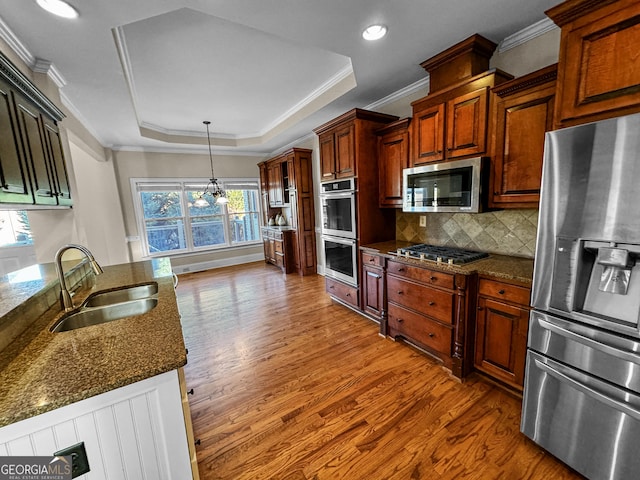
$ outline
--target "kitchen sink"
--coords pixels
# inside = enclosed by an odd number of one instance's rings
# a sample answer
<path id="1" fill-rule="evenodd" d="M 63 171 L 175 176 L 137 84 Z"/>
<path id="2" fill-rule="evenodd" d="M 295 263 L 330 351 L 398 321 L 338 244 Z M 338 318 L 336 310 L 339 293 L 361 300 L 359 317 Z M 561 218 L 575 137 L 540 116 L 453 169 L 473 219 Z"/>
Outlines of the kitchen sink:
<path id="1" fill-rule="evenodd" d="M 92 294 L 83 302 L 82 307 L 99 307 L 151 297 L 158 293 L 158 285 L 155 281 L 149 283 L 124 287 L 96 292 Z"/>
<path id="2" fill-rule="evenodd" d="M 93 307 L 83 306 L 78 310 L 67 313 L 60 318 L 51 328 L 51 332 L 62 332 L 104 323 L 128 317 L 144 314 L 156 307 L 158 299 L 154 297 L 150 297 Z"/>

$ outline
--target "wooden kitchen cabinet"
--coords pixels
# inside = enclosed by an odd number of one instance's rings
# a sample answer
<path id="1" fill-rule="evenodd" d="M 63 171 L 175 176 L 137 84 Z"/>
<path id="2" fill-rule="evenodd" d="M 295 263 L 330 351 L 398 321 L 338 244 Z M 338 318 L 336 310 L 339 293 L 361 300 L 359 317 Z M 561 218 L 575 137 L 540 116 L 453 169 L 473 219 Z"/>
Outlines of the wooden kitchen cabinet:
<path id="1" fill-rule="evenodd" d="M 474 292 L 473 278 L 465 275 L 450 273 L 393 260 L 388 260 L 386 272 L 386 294 L 388 313 L 387 334 L 393 338 L 403 338 L 428 352 L 437 358 L 459 378 L 466 376 L 471 370 L 473 365 L 472 357 L 474 334 L 473 326 L 469 321 L 470 298 L 468 292 Z"/>
<path id="2" fill-rule="evenodd" d="M 265 211 L 265 222 L 277 213 L 286 214 L 290 223 L 288 230 L 263 228 L 263 238 L 265 250 L 265 261 L 279 265 L 288 273 L 296 271 L 301 275 L 316 274 L 316 253 L 314 199 L 311 149 L 292 148 L 269 160 L 259 164 L 261 182 L 263 207 Z M 270 244 L 269 231 L 286 232 L 287 244 L 283 248 L 284 259 L 271 252 L 276 246 Z"/>
<path id="3" fill-rule="evenodd" d="M 484 155 L 488 154 L 489 108 L 489 89 L 514 77 L 501 71 L 488 69 L 489 59 L 497 45 L 479 35 L 474 35 L 420 64 L 430 73 L 431 82 L 429 95 L 412 103 L 413 119 L 411 130 L 411 149 L 410 166 L 414 166 L 453 159 Z"/>
<path id="4" fill-rule="evenodd" d="M 7 83 L 0 79 L 0 132 L 3 132 L 0 136 L 0 203 L 23 203 L 30 204 L 34 202 L 29 180 L 29 174 L 21 152 L 20 141 L 15 115 L 12 91 Z"/>
<path id="5" fill-rule="evenodd" d="M 262 233 L 265 257 L 265 261 L 276 266 L 281 269 L 283 273 L 290 273 L 295 270 L 295 263 L 293 251 L 293 247 L 292 230 L 282 230 L 276 227 L 271 228 L 267 227 L 262 227 Z"/>
<path id="6" fill-rule="evenodd" d="M 409 134 L 410 118 L 406 118 L 390 124 L 377 131 L 378 139 L 379 173 L 379 207 L 401 208 L 403 203 L 402 192 L 403 170 L 409 167 L 409 153 L 410 149 Z"/>
<path id="7" fill-rule="evenodd" d="M 377 153 L 375 149 L 375 131 L 384 125 L 397 120 L 398 117 L 360 109 L 354 109 L 313 130 L 319 136 L 321 175 L 321 181 L 358 176 L 360 167 L 359 163 L 365 163 L 362 168 L 375 168 L 377 174 Z"/>
<path id="8" fill-rule="evenodd" d="M 383 256 L 365 252 L 361 252 L 362 277 L 361 288 L 362 295 L 361 304 L 361 309 L 365 314 L 379 323 L 383 320 L 386 310 L 385 285 L 385 274 L 384 270 L 385 260 Z M 383 335 L 387 333 L 381 327 L 381 332 Z"/>
<path id="9" fill-rule="evenodd" d="M 0 54 L 0 145 L 0 203 L 15 203 L 27 205 L 32 204 L 51 206 L 71 206 L 71 199 L 68 176 L 57 122 L 64 118 L 63 113 L 52 103 L 20 72 L 4 56 Z"/>
<path id="10" fill-rule="evenodd" d="M 523 390 L 529 313 L 530 289 L 525 287 L 487 278 L 480 277 L 479 281 L 476 322 L 475 363 L 476 369 L 498 380 L 519 391 Z"/>
<path id="11" fill-rule="evenodd" d="M 555 64 L 522 77 L 501 84 L 492 89 L 493 101 L 492 119 L 494 123 L 493 148 L 494 156 L 492 160 L 490 206 L 497 208 L 537 208 L 539 201 L 545 133 L 553 129 L 554 104 L 556 88 L 557 65 Z"/>
<path id="12" fill-rule="evenodd" d="M 558 83 L 555 116 L 556 128 L 560 128 L 622 115 L 640 112 L 640 63 L 638 55 L 640 39 L 640 3 L 636 0 L 604 0 L 600 1 L 580 0 L 568 0 L 545 12 L 561 29 L 561 38 L 558 67 Z"/>

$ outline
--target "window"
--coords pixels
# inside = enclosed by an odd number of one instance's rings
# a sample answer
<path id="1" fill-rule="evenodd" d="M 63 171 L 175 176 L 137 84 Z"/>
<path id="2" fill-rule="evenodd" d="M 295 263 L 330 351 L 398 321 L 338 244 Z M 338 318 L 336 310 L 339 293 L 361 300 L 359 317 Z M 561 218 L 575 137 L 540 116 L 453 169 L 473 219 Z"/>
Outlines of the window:
<path id="1" fill-rule="evenodd" d="M 194 202 L 206 188 L 206 181 L 183 181 L 169 182 L 161 180 L 142 179 L 132 179 L 132 187 L 137 204 L 136 213 L 143 233 L 142 240 L 146 253 L 150 256 L 169 253 L 182 253 L 230 247 L 260 242 L 260 206 L 257 180 L 225 181 L 220 183 L 225 190 L 230 201 L 226 204 L 216 204 L 209 196 L 210 205 L 206 207 L 195 207 Z"/>
<path id="2" fill-rule="evenodd" d="M 26 211 L 0 211 L 0 247 L 13 247 L 29 245 L 33 244 L 30 226 Z"/>

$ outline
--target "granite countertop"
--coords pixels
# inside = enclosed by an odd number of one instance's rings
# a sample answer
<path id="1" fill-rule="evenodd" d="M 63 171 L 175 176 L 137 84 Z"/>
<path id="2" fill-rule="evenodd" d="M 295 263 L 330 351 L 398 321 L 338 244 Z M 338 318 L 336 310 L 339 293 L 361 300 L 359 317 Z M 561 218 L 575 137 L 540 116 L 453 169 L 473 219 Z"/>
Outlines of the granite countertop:
<path id="1" fill-rule="evenodd" d="M 186 363 L 186 352 L 173 283 L 170 261 L 165 259 L 140 262 L 104 267 L 104 273 L 95 277 L 95 286 L 78 291 L 73 301 L 77 306 L 90 294 L 96 291 L 127 285 L 156 281 L 159 286 L 157 307 L 145 314 L 61 333 L 51 333 L 49 329 L 62 314 L 58 304 L 48 309 L 0 353 L 0 427 L 181 367 Z M 14 289 L 19 293 L 27 288 L 2 283 L 2 299 Z M 37 288 L 32 286 L 27 289 L 35 296 Z M 44 278 L 38 281 L 45 285 L 51 282 Z M 42 266 L 43 271 L 49 272 L 50 266 Z"/>
<path id="2" fill-rule="evenodd" d="M 527 258 L 495 254 L 491 253 L 489 257 L 466 264 L 458 265 L 452 265 L 403 257 L 399 257 L 402 261 L 422 267 L 427 267 L 447 272 L 465 274 L 476 274 L 503 280 L 530 287 L 532 282 L 534 260 Z M 361 246 L 361 250 L 383 255 L 391 259 L 399 259 L 398 255 L 388 252 L 394 252 L 399 248 L 404 248 L 414 244 L 409 242 L 392 240 L 385 242 Z"/>

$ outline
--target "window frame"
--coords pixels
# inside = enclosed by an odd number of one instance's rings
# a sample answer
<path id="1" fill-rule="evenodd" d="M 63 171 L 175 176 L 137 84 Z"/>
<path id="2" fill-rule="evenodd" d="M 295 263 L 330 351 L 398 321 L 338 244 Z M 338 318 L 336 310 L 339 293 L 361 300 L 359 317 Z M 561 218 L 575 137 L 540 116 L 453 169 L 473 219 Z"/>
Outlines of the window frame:
<path id="1" fill-rule="evenodd" d="M 227 250 L 262 244 L 260 229 L 263 225 L 262 206 L 260 200 L 260 183 L 259 178 L 230 178 L 218 179 L 219 185 L 225 190 L 239 190 L 238 185 L 246 186 L 243 190 L 255 190 L 257 211 L 246 211 L 247 214 L 257 214 L 258 224 L 258 239 L 242 242 L 233 242 L 231 232 L 231 217 L 235 214 L 230 214 L 226 203 L 221 205 L 223 224 L 225 243 L 216 245 L 194 246 L 192 227 L 192 218 L 198 218 L 190 216 L 187 193 L 201 187 L 203 191 L 210 180 L 203 178 L 148 178 L 130 178 L 130 182 L 136 223 L 138 230 L 138 237 L 144 257 L 162 257 Z M 170 217 L 183 219 L 184 236 L 186 248 L 156 252 L 151 252 L 147 233 L 147 221 L 152 219 L 146 219 L 140 193 L 144 191 L 177 191 L 180 195 L 181 217 Z"/>

